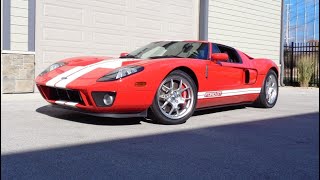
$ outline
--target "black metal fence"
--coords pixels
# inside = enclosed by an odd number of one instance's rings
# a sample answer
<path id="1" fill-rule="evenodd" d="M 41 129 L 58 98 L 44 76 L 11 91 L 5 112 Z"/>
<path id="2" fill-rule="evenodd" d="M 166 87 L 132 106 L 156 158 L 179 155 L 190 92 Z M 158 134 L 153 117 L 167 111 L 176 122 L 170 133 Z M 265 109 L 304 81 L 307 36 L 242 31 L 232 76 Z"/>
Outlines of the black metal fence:
<path id="1" fill-rule="evenodd" d="M 307 57 L 309 61 L 314 61 L 313 71 L 311 80 L 310 81 L 309 86 L 318 86 L 319 88 L 319 42 L 305 43 L 293 43 L 293 42 L 289 45 L 285 45 L 284 48 L 284 66 L 283 81 L 285 85 L 294 86 L 299 86 L 299 74 L 297 66 L 298 62 L 302 56 Z"/>

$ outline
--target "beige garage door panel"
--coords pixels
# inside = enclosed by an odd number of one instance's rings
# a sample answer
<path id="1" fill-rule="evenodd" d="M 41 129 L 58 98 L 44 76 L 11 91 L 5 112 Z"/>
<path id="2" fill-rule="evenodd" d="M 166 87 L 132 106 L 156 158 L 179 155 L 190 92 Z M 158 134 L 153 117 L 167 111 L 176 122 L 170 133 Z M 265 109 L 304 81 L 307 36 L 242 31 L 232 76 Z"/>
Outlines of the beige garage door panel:
<path id="1" fill-rule="evenodd" d="M 210 27 L 214 27 L 215 28 L 210 28 L 209 34 L 213 30 L 220 30 L 221 32 L 228 31 L 236 33 L 238 32 L 240 33 L 244 33 L 262 36 L 266 36 L 275 38 L 279 37 L 279 32 L 270 32 L 266 30 L 261 28 L 257 28 L 250 26 L 250 28 L 244 26 L 242 27 L 236 27 L 232 25 L 227 25 L 222 23 L 222 24 L 217 23 L 213 23 L 209 22 L 208 26 Z"/>
<path id="2" fill-rule="evenodd" d="M 80 0 L 76 1 L 70 0 L 62 0 L 58 1 L 52 0 L 37 1 L 36 32 L 36 72 L 37 74 L 50 64 L 60 59 L 73 56 L 90 55 L 95 55 L 118 56 L 120 52 L 133 50 L 152 41 L 168 39 L 198 39 L 199 0 L 155 0 L 151 1 L 147 0 Z"/>
<path id="3" fill-rule="evenodd" d="M 254 23 L 249 21 L 247 22 L 241 22 L 236 20 L 230 19 L 228 19 L 224 17 L 221 17 L 218 15 L 214 17 L 219 17 L 219 18 L 218 19 L 212 18 L 210 22 L 209 20 L 209 24 L 211 24 L 214 26 L 219 27 L 225 25 L 231 27 L 229 26 L 235 27 L 232 29 L 236 30 L 238 28 L 242 28 L 251 29 L 251 28 L 256 31 L 260 31 L 275 34 L 279 34 L 279 28 L 276 27 L 278 26 L 267 24 L 264 22 Z"/>
<path id="4" fill-rule="evenodd" d="M 241 39 L 242 38 L 247 41 L 248 40 L 260 40 L 260 43 L 258 44 L 262 44 L 271 43 L 273 45 L 275 43 L 280 43 L 280 39 L 278 40 L 270 38 L 270 36 L 265 36 L 264 34 L 260 35 L 256 34 L 250 34 L 250 37 L 247 36 L 248 33 L 240 32 L 228 31 L 226 30 L 222 31 L 219 29 L 214 29 L 210 34 L 217 37 L 232 37 L 232 38 L 236 37 Z"/>
<path id="5" fill-rule="evenodd" d="M 230 10 L 231 11 L 225 11 L 224 9 L 217 7 L 213 6 L 215 7 L 212 7 L 213 11 L 211 11 L 210 16 L 215 17 L 217 16 L 214 14 L 220 14 L 221 17 L 224 17 L 230 19 L 239 19 L 240 21 L 247 20 L 252 20 L 261 21 L 269 23 L 274 23 L 274 20 L 270 19 L 270 18 L 268 15 L 264 16 L 259 13 L 259 17 L 255 16 L 257 14 L 255 14 L 251 11 L 242 12 L 238 11 L 235 12 Z M 280 19 L 282 17 L 280 16 L 276 18 Z M 276 25 L 278 24 L 276 23 L 275 23 Z M 249 15 L 251 16 L 248 16 Z"/>
<path id="6" fill-rule="evenodd" d="M 266 1 L 265 3 L 257 2 L 259 1 L 248 3 L 247 1 L 243 0 L 236 0 L 238 1 L 230 0 L 214 0 L 214 4 L 210 4 L 211 8 L 229 10 L 229 12 L 236 13 L 236 14 L 247 13 L 258 15 L 262 17 L 277 18 L 282 15 L 281 14 L 281 6 L 276 7 L 272 6 L 271 7 L 269 3 L 273 0 Z M 280 4 L 282 3 L 279 0 Z"/>
<path id="7" fill-rule="evenodd" d="M 208 37 L 210 41 L 228 45 L 237 48 L 254 57 L 263 57 L 271 59 L 278 63 L 279 63 L 280 51 L 280 42 L 281 20 L 281 0 L 272 0 L 268 1 L 256 0 L 236 0 L 238 1 L 230 0 L 209 0 L 209 8 Z"/>
<path id="8" fill-rule="evenodd" d="M 279 23 L 275 23 L 275 21 L 270 22 L 266 21 L 262 21 L 261 19 L 256 19 L 244 17 L 237 17 L 237 14 L 229 15 L 224 14 L 215 12 L 212 12 L 211 15 L 212 17 L 209 18 L 209 23 L 214 23 L 220 24 L 231 25 L 239 27 L 246 27 L 251 26 L 256 27 L 254 26 L 259 26 L 259 31 L 263 26 L 263 30 L 269 32 L 277 33 L 278 35 L 279 26 L 278 28 Z M 215 19 L 214 17 L 219 17 L 219 19 Z M 280 21 L 280 17 L 276 20 Z"/>

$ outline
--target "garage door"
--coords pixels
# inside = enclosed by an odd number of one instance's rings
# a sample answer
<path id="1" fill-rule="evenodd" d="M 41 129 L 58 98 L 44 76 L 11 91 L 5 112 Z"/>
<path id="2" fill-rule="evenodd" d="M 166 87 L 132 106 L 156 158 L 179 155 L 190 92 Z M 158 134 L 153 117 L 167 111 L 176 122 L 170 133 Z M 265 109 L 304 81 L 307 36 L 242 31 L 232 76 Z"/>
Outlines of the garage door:
<path id="1" fill-rule="evenodd" d="M 36 8 L 36 75 L 47 66 L 58 59 L 75 56 L 94 55 L 119 56 L 119 53 L 125 51 L 131 51 L 149 42 L 154 41 L 168 39 L 198 39 L 198 23 L 199 5 L 197 0 L 129 0 L 61 0 L 57 1 L 52 0 L 37 1 Z"/>
<path id="2" fill-rule="evenodd" d="M 253 57 L 265 57 L 273 60 L 277 63 L 279 63 L 280 51 L 280 42 L 281 20 L 281 0 L 270 0 L 266 1 L 260 0 L 209 0 L 208 37 L 210 41 L 221 43 L 238 48 Z"/>

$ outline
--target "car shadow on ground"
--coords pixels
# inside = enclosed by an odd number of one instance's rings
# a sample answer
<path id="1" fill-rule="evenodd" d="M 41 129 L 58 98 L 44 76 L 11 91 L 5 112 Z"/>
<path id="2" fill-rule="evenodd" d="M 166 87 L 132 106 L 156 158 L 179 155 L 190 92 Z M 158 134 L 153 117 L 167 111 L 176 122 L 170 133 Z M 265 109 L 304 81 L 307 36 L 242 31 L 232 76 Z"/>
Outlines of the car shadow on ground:
<path id="1" fill-rule="evenodd" d="M 36 112 L 52 117 L 64 120 L 87 124 L 96 125 L 106 125 L 113 126 L 120 125 L 134 125 L 141 124 L 140 122 L 144 120 L 144 118 L 112 118 L 100 117 L 92 116 L 68 110 L 58 108 L 54 108 L 50 105 L 45 105 L 47 106 L 43 106 L 36 109 Z"/>
<path id="2" fill-rule="evenodd" d="M 25 152 L 1 154 L 1 178 L 6 179 L 306 179 L 310 180 L 319 179 L 319 112 L 267 119 L 257 119 L 257 121 L 238 123 L 174 132 L 170 132 L 115 140 L 97 142 Z"/>
<path id="3" fill-rule="evenodd" d="M 54 108 L 53 109 L 51 105 L 46 105 L 36 109 L 36 112 L 47 115 L 48 116 L 60 119 L 65 120 L 81 123 L 95 125 L 111 125 L 109 126 L 115 125 L 113 126 L 120 125 L 135 125 L 140 124 L 141 121 L 153 124 L 158 124 L 157 122 L 153 121 L 152 120 L 152 119 L 140 117 L 134 118 L 116 118 L 100 117 L 92 116 L 68 110 L 58 108 Z M 236 106 L 224 107 L 208 109 L 200 110 L 195 111 L 193 115 L 193 116 L 197 116 L 202 115 L 214 113 L 226 111 L 229 111 L 246 108 L 242 105 L 238 105 Z"/>
<path id="4" fill-rule="evenodd" d="M 244 105 L 236 105 L 232 106 L 218 107 L 214 107 L 205 109 L 201 109 L 194 112 L 193 116 L 196 116 L 208 114 L 221 112 L 228 111 L 236 110 L 240 109 L 244 109 L 247 107 Z"/>

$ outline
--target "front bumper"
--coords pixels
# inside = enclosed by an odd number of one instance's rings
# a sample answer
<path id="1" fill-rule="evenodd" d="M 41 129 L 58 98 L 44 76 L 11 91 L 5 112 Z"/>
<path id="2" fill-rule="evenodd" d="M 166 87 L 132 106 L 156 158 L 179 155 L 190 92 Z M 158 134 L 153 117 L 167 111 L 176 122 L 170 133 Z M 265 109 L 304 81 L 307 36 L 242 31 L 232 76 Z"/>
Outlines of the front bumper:
<path id="1" fill-rule="evenodd" d="M 89 115 L 94 116 L 101 117 L 118 118 L 124 118 L 141 117 L 147 117 L 147 110 L 137 113 L 95 113 L 86 111 L 79 108 L 71 107 L 67 106 L 55 105 L 57 104 L 52 104 L 53 109 L 54 108 L 65 109 L 75 111 L 80 113 Z"/>
<path id="2" fill-rule="evenodd" d="M 133 88 L 128 88 L 120 90 L 106 85 L 102 89 L 101 86 L 97 87 L 95 85 L 86 87 L 87 89 L 76 87 L 64 89 L 37 84 L 37 86 L 41 94 L 46 101 L 54 105 L 65 108 L 96 116 L 111 117 L 145 117 L 145 111 L 149 108 L 152 103 L 154 95 L 151 90 L 145 90 L 137 87 Z M 98 102 L 93 97 L 93 92 L 111 92 L 116 94 L 113 104 L 110 106 L 102 106 L 96 103 Z M 56 90 L 59 92 L 57 96 Z"/>

